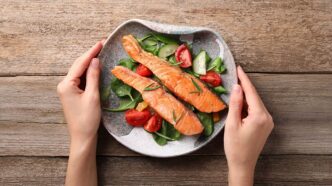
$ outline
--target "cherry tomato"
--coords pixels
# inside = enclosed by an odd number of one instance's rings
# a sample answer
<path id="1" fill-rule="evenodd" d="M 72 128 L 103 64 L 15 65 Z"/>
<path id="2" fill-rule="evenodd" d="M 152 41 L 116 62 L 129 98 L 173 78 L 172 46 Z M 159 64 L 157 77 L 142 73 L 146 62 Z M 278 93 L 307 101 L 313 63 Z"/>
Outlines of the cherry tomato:
<path id="1" fill-rule="evenodd" d="M 205 74 L 207 75 L 202 75 L 201 74 L 200 79 L 203 81 L 211 85 L 211 86 L 216 87 L 220 85 L 221 85 L 222 81 L 222 80 L 220 76 L 220 75 L 213 71 L 209 71 Z"/>
<path id="2" fill-rule="evenodd" d="M 145 66 L 141 64 L 139 64 L 139 65 L 136 69 L 136 73 L 142 76 L 147 77 L 151 76 L 153 73 Z"/>
<path id="3" fill-rule="evenodd" d="M 152 116 L 144 126 L 144 129 L 149 132 L 154 132 L 158 131 L 161 127 L 162 123 L 162 118 L 157 114 L 156 114 Z"/>
<path id="4" fill-rule="evenodd" d="M 142 111 L 138 111 L 134 109 L 130 109 L 125 112 L 125 118 L 128 124 L 132 125 L 133 126 L 142 126 L 150 119 L 151 115 L 150 111 L 146 109 Z"/>
<path id="5" fill-rule="evenodd" d="M 183 45 L 180 45 L 177 49 L 175 53 L 175 55 L 177 62 L 180 62 L 179 66 L 183 68 L 187 68 L 191 66 L 192 66 L 192 58 L 189 50 L 185 44 L 181 44 Z"/>

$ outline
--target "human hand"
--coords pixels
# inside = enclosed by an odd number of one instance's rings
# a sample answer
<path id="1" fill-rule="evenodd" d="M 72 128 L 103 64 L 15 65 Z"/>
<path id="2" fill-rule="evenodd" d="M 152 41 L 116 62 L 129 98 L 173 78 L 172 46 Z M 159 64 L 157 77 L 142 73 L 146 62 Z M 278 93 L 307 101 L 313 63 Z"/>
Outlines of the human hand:
<path id="1" fill-rule="evenodd" d="M 90 49 L 75 61 L 71 67 L 66 77 L 57 85 L 57 91 L 63 107 L 65 118 L 68 124 L 68 127 L 72 143 L 82 143 L 96 139 L 96 138 L 101 116 L 101 112 L 99 94 L 99 81 L 100 67 L 99 60 L 95 58 L 102 48 L 102 42 L 98 42 Z M 80 78 L 86 70 L 86 84 L 85 91 L 79 88 L 80 82 L 81 84 Z"/>
<path id="2" fill-rule="evenodd" d="M 266 141 L 274 126 L 274 124 L 271 116 L 265 107 L 255 88 L 241 67 L 237 67 L 237 71 L 241 86 L 239 85 L 234 85 L 230 99 L 228 115 L 226 121 L 224 139 L 224 147 L 229 169 L 229 181 L 230 185 L 252 185 L 255 166 L 258 158 L 263 148 Z M 244 93 L 245 99 L 248 105 L 247 115 L 244 119 L 241 116 L 244 101 L 243 96 L 243 91 Z"/>

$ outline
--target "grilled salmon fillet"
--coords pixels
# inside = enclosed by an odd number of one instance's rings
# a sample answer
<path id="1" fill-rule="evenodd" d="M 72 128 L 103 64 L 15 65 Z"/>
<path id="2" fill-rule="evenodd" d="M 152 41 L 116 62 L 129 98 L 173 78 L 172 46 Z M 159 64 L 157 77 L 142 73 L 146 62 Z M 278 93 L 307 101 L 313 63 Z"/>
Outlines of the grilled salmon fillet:
<path id="1" fill-rule="evenodd" d="M 179 67 L 170 65 L 168 62 L 149 53 L 144 51 L 140 46 L 136 39 L 131 35 L 127 35 L 122 38 L 122 43 L 124 48 L 131 58 L 149 68 L 161 81 L 168 89 L 181 99 L 189 103 L 199 110 L 199 111 L 209 113 L 214 112 L 218 112 L 226 108 L 226 105 L 213 93 L 198 79 L 190 74 L 183 72 Z"/>
<path id="2" fill-rule="evenodd" d="M 116 66 L 111 72 L 114 76 L 121 80 L 125 83 L 134 88 L 141 93 L 144 101 L 148 103 L 150 107 L 154 109 L 159 115 L 173 125 L 181 134 L 188 135 L 193 135 L 201 133 L 204 129 L 200 121 L 193 112 L 186 107 L 179 101 L 170 94 L 160 87 L 158 83 L 151 79 L 141 76 L 134 72 L 124 67 L 120 66 Z M 155 90 L 143 90 L 147 87 L 151 88 Z"/>

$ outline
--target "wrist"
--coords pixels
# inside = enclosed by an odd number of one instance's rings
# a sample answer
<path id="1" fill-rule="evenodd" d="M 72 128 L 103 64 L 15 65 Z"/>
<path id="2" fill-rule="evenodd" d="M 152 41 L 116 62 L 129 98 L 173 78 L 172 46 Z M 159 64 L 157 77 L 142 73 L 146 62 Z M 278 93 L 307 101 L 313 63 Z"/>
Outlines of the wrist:
<path id="1" fill-rule="evenodd" d="M 228 175 L 229 179 L 229 185 L 248 185 L 253 185 L 254 176 L 255 166 L 239 165 L 229 165 L 229 171 Z"/>
<path id="2" fill-rule="evenodd" d="M 79 137 L 74 138 L 72 137 L 70 141 L 70 154 L 71 156 L 88 154 L 92 154 L 92 155 L 96 153 L 97 139 L 97 135 L 96 135 L 89 138 L 77 138 Z"/>

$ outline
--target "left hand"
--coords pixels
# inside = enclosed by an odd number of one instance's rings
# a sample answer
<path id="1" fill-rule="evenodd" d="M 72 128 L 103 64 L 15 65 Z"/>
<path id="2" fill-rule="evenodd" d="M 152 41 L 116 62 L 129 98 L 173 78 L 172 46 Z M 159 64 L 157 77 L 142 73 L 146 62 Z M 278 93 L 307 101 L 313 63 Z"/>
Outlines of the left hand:
<path id="1" fill-rule="evenodd" d="M 57 91 L 63 107 L 65 118 L 67 122 L 70 135 L 72 142 L 85 142 L 96 139 L 98 129 L 101 117 L 101 111 L 99 93 L 99 85 L 100 65 L 99 61 L 96 57 L 102 48 L 102 42 L 100 41 L 75 61 L 71 67 L 66 77 L 57 85 Z M 79 88 L 80 83 L 80 78 L 86 70 L 86 86 L 85 91 Z"/>

